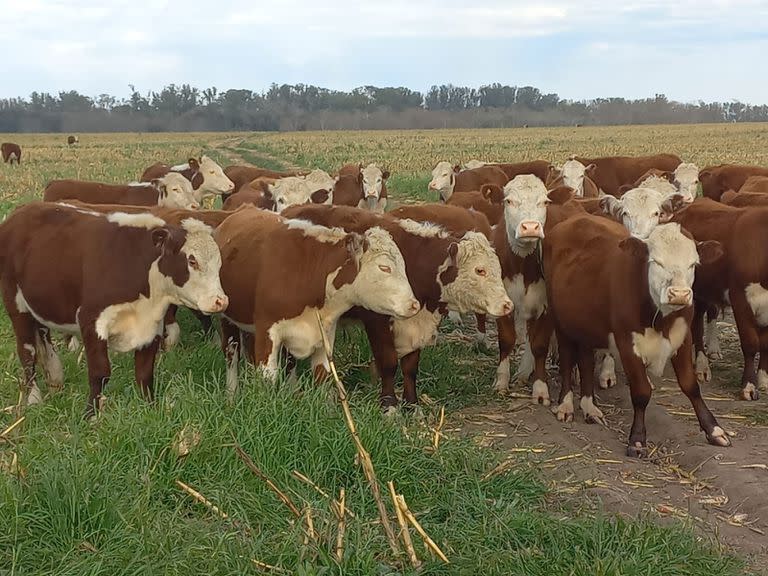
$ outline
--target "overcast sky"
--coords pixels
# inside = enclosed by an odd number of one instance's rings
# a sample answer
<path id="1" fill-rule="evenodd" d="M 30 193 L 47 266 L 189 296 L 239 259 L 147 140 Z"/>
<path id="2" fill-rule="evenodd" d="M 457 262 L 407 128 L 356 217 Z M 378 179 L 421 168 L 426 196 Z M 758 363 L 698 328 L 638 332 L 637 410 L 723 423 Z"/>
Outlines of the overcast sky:
<path id="1" fill-rule="evenodd" d="M 142 94 L 170 83 L 189 83 L 197 87 L 265 89 L 273 82 L 314 84 L 339 90 L 362 85 L 403 86 L 424 91 L 434 84 L 449 83 L 474 86 L 495 82 L 513 85 L 532 85 L 565 98 L 580 99 L 604 96 L 645 97 L 660 93 L 681 101 L 737 99 L 748 103 L 768 103 L 768 0 L 570 0 L 527 2 L 515 0 L 357 0 L 183 0 L 0 0 L 0 97 L 27 96 L 33 91 L 77 90 L 92 96 L 102 93 L 126 96 L 132 83 Z"/>

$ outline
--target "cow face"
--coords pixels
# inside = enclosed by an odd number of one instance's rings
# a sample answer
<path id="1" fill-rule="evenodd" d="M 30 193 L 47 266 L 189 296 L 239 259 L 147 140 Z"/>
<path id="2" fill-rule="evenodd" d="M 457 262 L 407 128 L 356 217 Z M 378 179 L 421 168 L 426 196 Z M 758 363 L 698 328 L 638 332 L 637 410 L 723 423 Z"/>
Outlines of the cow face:
<path id="1" fill-rule="evenodd" d="M 676 193 L 666 197 L 659 192 L 651 188 L 636 188 L 626 192 L 619 200 L 611 196 L 606 196 L 600 199 L 600 206 L 604 213 L 623 224 L 633 237 L 646 240 L 660 223 L 667 222 L 675 212 L 685 205 L 682 196 Z"/>
<path id="2" fill-rule="evenodd" d="M 442 201 L 446 202 L 452 196 L 455 184 L 455 176 L 459 171 L 459 166 L 453 166 L 448 162 L 443 161 L 438 163 L 432 172 L 432 178 L 428 186 L 429 191 L 438 192 Z"/>
<path id="3" fill-rule="evenodd" d="M 159 191 L 158 201 L 158 205 L 173 208 L 188 209 L 197 210 L 200 206 L 191 183 L 188 179 L 176 172 L 170 172 L 163 177 L 152 180 L 152 185 Z"/>
<path id="4" fill-rule="evenodd" d="M 389 171 L 383 171 L 374 164 L 370 164 L 361 171 L 362 181 L 363 196 L 369 210 L 375 210 L 379 200 L 384 182 L 389 177 Z"/>
<path id="5" fill-rule="evenodd" d="M 691 306 L 693 302 L 693 284 L 696 266 L 701 262 L 696 243 L 690 238 L 682 233 L 679 225 L 672 223 L 657 226 L 645 241 L 630 237 L 620 243 L 620 247 L 647 263 L 648 291 L 657 309 L 665 315 L 687 306 Z"/>
<path id="6" fill-rule="evenodd" d="M 596 165 L 592 164 L 586 166 L 574 159 L 570 159 L 563 164 L 561 171 L 564 185 L 568 186 L 574 190 L 576 197 L 584 197 L 584 183 L 586 172 L 593 170 Z"/>
<path id="7" fill-rule="evenodd" d="M 488 240 L 483 234 L 468 231 L 460 241 L 450 246 L 448 258 L 442 267 L 438 280 L 441 286 L 441 300 L 446 303 L 449 310 L 461 313 L 470 313 L 487 314 L 498 317 L 506 316 L 512 312 L 513 306 L 503 285 L 499 260 Z"/>
<path id="8" fill-rule="evenodd" d="M 689 163 L 681 163 L 674 172 L 674 182 L 680 192 L 683 196 L 686 203 L 692 203 L 698 194 L 699 182 L 699 169 L 695 164 Z"/>
<path id="9" fill-rule="evenodd" d="M 228 298 L 224 292 L 220 282 L 219 274 L 221 266 L 221 257 L 219 249 L 212 236 L 212 229 L 200 221 L 189 218 L 182 221 L 181 227 L 186 233 L 182 243 L 176 243 L 168 238 L 168 228 L 158 228 L 153 231 L 153 242 L 161 247 L 162 254 L 158 264 L 160 272 L 171 278 L 177 302 L 207 314 L 223 312 L 228 305 Z"/>
<path id="10" fill-rule="evenodd" d="M 517 176 L 504 186 L 504 218 L 508 241 L 513 251 L 519 255 L 526 255 L 532 253 L 540 239 L 544 238 L 544 227 L 546 222 L 547 206 L 550 202 L 546 186 L 536 175 L 525 174 Z"/>
<path id="11" fill-rule="evenodd" d="M 311 192 L 307 184 L 303 178 L 299 177 L 287 177 L 278 180 L 269 185 L 269 192 L 274 200 L 275 206 L 275 211 L 279 213 L 289 206 L 304 204 L 309 202 L 311 197 Z"/>
<path id="12" fill-rule="evenodd" d="M 317 169 L 312 171 L 303 178 L 310 192 L 310 194 L 320 190 L 328 191 L 333 189 L 338 178 L 331 177 L 328 173 L 322 170 Z M 315 202 L 319 204 L 324 202 Z"/>
<path id="13" fill-rule="evenodd" d="M 219 195 L 232 193 L 235 189 L 235 185 L 224 173 L 220 165 L 207 156 L 204 156 L 200 159 L 198 172 L 202 175 L 203 181 L 197 191 L 201 196 L 208 195 Z"/>
<path id="14" fill-rule="evenodd" d="M 421 308 L 413 293 L 407 278 L 403 256 L 389 233 L 381 228 L 373 227 L 365 232 L 364 237 L 365 241 L 360 259 L 359 271 L 352 284 L 355 294 L 356 304 L 374 312 L 400 318 L 407 318 L 416 314 Z"/>

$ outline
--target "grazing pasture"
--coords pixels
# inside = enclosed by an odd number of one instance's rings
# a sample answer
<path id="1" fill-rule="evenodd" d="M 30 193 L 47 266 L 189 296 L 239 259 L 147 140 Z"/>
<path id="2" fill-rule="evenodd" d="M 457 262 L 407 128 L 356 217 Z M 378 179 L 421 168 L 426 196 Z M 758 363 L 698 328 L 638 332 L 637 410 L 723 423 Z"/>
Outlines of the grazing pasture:
<path id="1" fill-rule="evenodd" d="M 55 339 L 66 372 L 64 390 L 47 395 L 46 404 L 26 410 L 22 423 L 3 434 L 18 418 L 20 368 L 8 317 L 0 312 L 0 559 L 0 574 L 416 574 L 406 555 L 395 556 L 388 545 L 332 384 L 315 386 L 305 369 L 297 382 L 265 383 L 250 370 L 234 403 L 225 400 L 225 357 L 186 310 L 180 311 L 181 345 L 161 355 L 156 370 L 157 403 L 148 406 L 134 386 L 131 355 L 115 355 L 103 413 L 93 423 L 81 419 L 88 388 L 84 359 Z M 732 318 L 721 321 L 725 360 L 715 364 L 712 381 L 703 387 L 705 398 L 734 442 L 732 449 L 707 446 L 672 375 L 658 379 L 647 417 L 651 450 L 646 461 L 624 458 L 624 445 L 633 410 L 624 384 L 597 394 L 608 425 L 558 422 L 548 408 L 531 405 L 527 384 L 502 399 L 492 391 L 497 352 L 473 345 L 471 326 L 444 322 L 438 344 L 423 351 L 419 376 L 422 413 L 383 416 L 378 406 L 378 386 L 370 384 L 368 343 L 357 329 L 344 330 L 337 338 L 335 360 L 345 383 L 361 440 L 370 453 L 391 515 L 395 516 L 385 482 L 392 481 L 423 528 L 450 560 L 449 566 L 428 552 L 417 534 L 410 530 L 423 574 L 733 575 L 768 569 L 768 505 L 764 496 L 768 463 L 768 421 L 765 397 L 749 404 L 739 400 L 739 351 Z M 588 156 L 672 152 L 697 165 L 726 162 L 768 165 L 765 128 L 760 125 L 726 125 L 391 132 L 343 132 L 268 134 L 82 134 L 78 146 L 68 147 L 62 135 L 12 135 L 25 152 L 20 166 L 0 166 L 0 217 L 22 202 L 40 198 L 46 182 L 59 177 L 129 183 L 155 162 L 180 163 L 204 153 L 222 164 L 249 163 L 270 169 L 319 168 L 331 171 L 349 162 L 375 162 L 391 171 L 388 206 L 429 200 L 430 169 L 440 160 L 524 161 L 539 158 L 561 163 L 572 153 Z M 296 506 L 299 518 L 236 455 L 237 444 Z M 332 503 L 344 488 L 348 510 L 343 540 L 338 547 L 339 522 Z M 216 510 L 188 495 L 177 482 L 190 486 L 216 506 Z"/>

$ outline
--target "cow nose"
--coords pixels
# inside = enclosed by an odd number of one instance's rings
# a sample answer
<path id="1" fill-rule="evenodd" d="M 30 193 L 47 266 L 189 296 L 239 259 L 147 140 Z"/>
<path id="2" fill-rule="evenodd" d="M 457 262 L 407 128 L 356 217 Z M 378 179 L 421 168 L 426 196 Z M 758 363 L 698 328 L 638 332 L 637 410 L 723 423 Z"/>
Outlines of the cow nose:
<path id="1" fill-rule="evenodd" d="M 214 309 L 216 312 L 220 312 L 226 309 L 228 306 L 229 301 L 227 295 L 222 295 L 224 296 L 217 297 L 214 302 Z"/>
<path id="2" fill-rule="evenodd" d="M 430 182 L 428 186 L 428 189 L 431 190 L 437 190 L 437 189 L 436 185 L 432 182 Z"/>
<path id="3" fill-rule="evenodd" d="M 520 225 L 520 232 L 519 236 L 523 238 L 542 237 L 542 232 L 541 223 L 537 221 L 523 221 Z"/>
<path id="4" fill-rule="evenodd" d="M 409 312 L 412 316 L 419 312 L 421 306 L 418 300 L 415 299 L 411 301 L 409 308 Z"/>
<path id="5" fill-rule="evenodd" d="M 503 305 L 502 309 L 503 315 L 504 316 L 508 316 L 513 310 L 513 305 L 511 301 L 512 300 L 507 300 Z"/>
<path id="6" fill-rule="evenodd" d="M 669 287 L 667 290 L 668 302 L 673 305 L 689 305 L 692 300 L 692 289 L 685 287 Z"/>

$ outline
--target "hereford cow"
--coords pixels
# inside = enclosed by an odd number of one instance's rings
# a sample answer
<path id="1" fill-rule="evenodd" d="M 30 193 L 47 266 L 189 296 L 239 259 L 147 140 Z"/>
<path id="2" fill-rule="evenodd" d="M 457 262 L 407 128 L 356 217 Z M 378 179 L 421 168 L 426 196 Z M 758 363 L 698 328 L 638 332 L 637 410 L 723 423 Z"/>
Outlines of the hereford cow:
<path id="1" fill-rule="evenodd" d="M 21 149 L 19 145 L 14 143 L 5 142 L 0 145 L 0 154 L 2 157 L 4 163 L 16 164 L 20 164 L 21 158 Z"/>
<path id="2" fill-rule="evenodd" d="M 768 194 L 768 176 L 750 176 L 738 190 L 739 193 L 755 193 Z"/>
<path id="3" fill-rule="evenodd" d="M 604 196 L 598 201 L 604 213 L 621 223 L 630 231 L 631 235 L 640 239 L 646 239 L 658 224 L 669 221 L 673 214 L 685 206 L 686 202 L 681 194 L 677 193 L 675 187 L 665 181 L 672 189 L 672 195 L 666 195 L 651 187 L 642 187 L 629 190 L 619 198 L 611 196 Z"/>
<path id="4" fill-rule="evenodd" d="M 386 186 L 386 182 L 390 175 L 389 170 L 379 168 L 377 165 L 372 163 L 361 170 L 364 199 L 363 204 L 359 205 L 360 208 L 366 207 L 372 211 L 382 213 L 385 211 L 388 199 L 388 195 Z"/>
<path id="5" fill-rule="evenodd" d="M 67 138 L 67 144 L 70 146 L 74 145 L 79 143 L 79 136 L 69 135 Z"/>
<path id="6" fill-rule="evenodd" d="M 276 378 L 281 347 L 297 359 L 312 357 L 313 366 L 328 369 L 316 312 L 320 315 L 331 346 L 339 318 L 352 307 L 359 306 L 386 315 L 406 318 L 418 313 L 419 307 L 407 279 L 402 255 L 388 232 L 380 227 L 371 228 L 361 235 L 316 225 L 304 220 L 292 220 L 252 208 L 239 211 L 223 222 L 215 234 L 222 253 L 222 284 L 230 299 L 230 306 L 222 321 L 224 351 L 227 357 L 227 388 L 230 395 L 236 392 L 240 329 L 252 334 L 254 363 L 270 378 Z"/>
<path id="7" fill-rule="evenodd" d="M 365 203 L 365 199 L 363 185 L 363 175 L 358 170 L 357 174 L 347 174 L 339 175 L 334 185 L 332 193 L 332 203 L 335 205 L 357 207 Z"/>
<path id="8" fill-rule="evenodd" d="M 768 193 L 764 193 L 746 192 L 742 191 L 736 192 L 729 190 L 722 195 L 720 201 L 724 204 L 736 207 L 763 206 L 768 206 Z"/>
<path id="9" fill-rule="evenodd" d="M 352 208 L 307 205 L 289 208 L 285 214 L 328 226 L 337 226 L 351 232 L 363 233 L 374 226 L 380 226 L 389 232 L 403 255 L 407 276 L 421 307 L 418 314 L 408 319 L 392 319 L 386 316 L 357 308 L 346 315 L 363 323 L 373 352 L 376 367 L 382 381 L 381 404 L 386 409 L 399 404 L 393 387 L 399 360 L 403 375 L 403 401 L 407 404 L 418 404 L 416 384 L 421 349 L 434 342 L 442 315 L 447 311 L 505 316 L 511 312 L 512 304 L 504 292 L 498 260 L 486 238 L 474 232 L 475 220 L 464 216 L 458 209 L 442 205 L 433 205 L 427 209 L 423 207 L 403 207 L 397 210 L 401 216 L 408 215 L 410 208 L 419 208 L 411 213 L 416 219 L 383 216 Z M 453 229 L 442 226 L 443 221 Z"/>
<path id="10" fill-rule="evenodd" d="M 650 169 L 654 168 L 659 170 L 673 172 L 681 163 L 680 158 L 672 154 L 659 154 L 659 155 L 639 157 L 615 156 L 611 157 L 591 158 L 573 157 L 585 166 L 596 165 L 591 174 L 591 178 L 600 190 L 607 194 L 618 196 L 620 186 L 625 185 L 632 185 L 640 177 Z"/>
<path id="11" fill-rule="evenodd" d="M 270 178 L 275 180 L 289 176 L 297 176 L 300 172 L 292 171 L 288 171 L 282 172 L 245 165 L 230 165 L 223 169 L 224 174 L 234 183 L 234 189 L 232 193 L 238 192 L 242 187 L 246 186 L 251 182 L 259 178 Z M 226 193 L 222 195 L 222 201 L 226 200 L 230 193 Z"/>
<path id="12" fill-rule="evenodd" d="M 562 181 L 563 185 L 567 186 L 573 189 L 577 198 L 597 198 L 601 193 L 590 175 L 596 170 L 596 164 L 590 164 L 586 166 L 577 160 L 573 159 L 569 159 L 563 165 L 561 169 Z"/>
<path id="13" fill-rule="evenodd" d="M 241 189 L 237 192 L 228 196 L 223 203 L 222 209 L 225 211 L 232 211 L 243 205 L 250 204 L 258 208 L 265 210 L 272 211 L 276 211 L 276 206 L 274 198 L 269 190 L 263 191 L 247 187 Z"/>
<path id="14" fill-rule="evenodd" d="M 199 203 L 188 180 L 179 174 L 171 172 L 148 183 L 136 183 L 125 185 L 118 185 L 87 181 L 69 180 L 54 180 L 48 183 L 43 194 L 45 201 L 79 200 L 91 204 L 120 204 L 138 206 L 163 206 L 176 208 L 193 209 L 199 208 Z"/>
<path id="15" fill-rule="evenodd" d="M 147 182 L 173 172 L 181 174 L 191 182 L 198 201 L 202 201 L 206 196 L 229 194 L 235 191 L 235 185 L 224 173 L 220 165 L 204 154 L 200 160 L 191 157 L 187 163 L 173 166 L 158 162 L 147 168 L 142 175 L 140 181 Z"/>
<path id="16" fill-rule="evenodd" d="M 730 441 L 704 402 L 694 374 L 690 329 L 692 318 L 694 268 L 701 262 L 713 261 L 723 254 L 718 243 L 696 243 L 682 232 L 677 224 L 659 225 L 645 241 L 629 236 L 623 226 L 589 215 L 569 219 L 552 228 L 544 248 L 543 260 L 550 311 L 556 327 L 562 385 L 557 410 L 558 420 L 570 421 L 573 417 L 572 373 L 577 364 L 581 378 L 581 409 L 587 421 L 603 421 L 602 412 L 594 405 L 594 353 L 596 349 L 609 349 L 620 357 L 629 383 L 634 411 L 634 417 L 627 448 L 628 456 L 642 456 L 647 453 L 644 411 L 651 397 L 651 387 L 646 370 L 660 376 L 667 362 L 671 359 L 680 387 L 689 399 L 709 442 L 718 446 L 729 446 Z"/>
<path id="17" fill-rule="evenodd" d="M 492 183 L 503 187 L 509 180 L 504 172 L 495 166 L 485 166 L 470 170 L 461 171 L 459 165 L 453 166 L 448 162 L 439 162 L 432 172 L 432 179 L 429 183 L 428 187 L 430 191 L 438 192 L 442 201 L 446 202 L 455 191 L 460 192 L 478 190 L 483 184 Z"/>
<path id="18" fill-rule="evenodd" d="M 269 193 L 274 199 L 276 212 L 280 213 L 289 206 L 310 203 L 322 204 L 331 202 L 331 195 L 328 189 L 317 189 L 313 190 L 305 179 L 301 177 L 287 177 L 278 180 L 268 186 Z"/>
<path id="19" fill-rule="evenodd" d="M 49 386 L 61 386 L 63 378 L 60 362 L 51 344 L 49 329 L 81 334 L 86 353 L 90 391 L 86 409 L 87 417 L 94 414 L 110 376 L 109 348 L 119 352 L 134 351 L 136 380 L 146 398 L 153 399 L 153 363 L 160 343 L 165 312 L 170 304 L 184 305 L 208 313 L 217 313 L 226 309 L 228 300 L 219 281 L 220 256 L 209 227 L 195 220 L 184 220 L 181 226 L 173 226 L 152 215 L 116 213 L 105 215 L 78 208 L 36 202 L 17 208 L 0 227 L 0 283 L 4 303 L 16 336 L 18 354 L 23 367 L 28 404 L 40 403 L 43 399 L 35 376 L 35 360 L 39 359 L 49 377 Z"/>
<path id="20" fill-rule="evenodd" d="M 690 163 L 682 163 L 674 170 L 674 174 L 673 182 L 676 186 L 679 192 L 685 197 L 694 199 L 698 196 L 699 178 L 699 169 L 697 165 Z"/>
<path id="21" fill-rule="evenodd" d="M 455 192 L 449 199 L 447 204 L 479 212 L 485 215 L 491 225 L 495 225 L 499 223 L 503 217 L 503 188 L 494 184 L 484 184 L 479 191 L 463 192 Z"/>
<path id="22" fill-rule="evenodd" d="M 702 187 L 702 192 L 705 197 L 719 201 L 723 193 L 728 190 L 739 191 L 743 185 L 750 176 L 768 176 L 768 168 L 764 168 L 755 166 L 724 164 L 708 167 L 701 170 L 699 177 Z"/>

